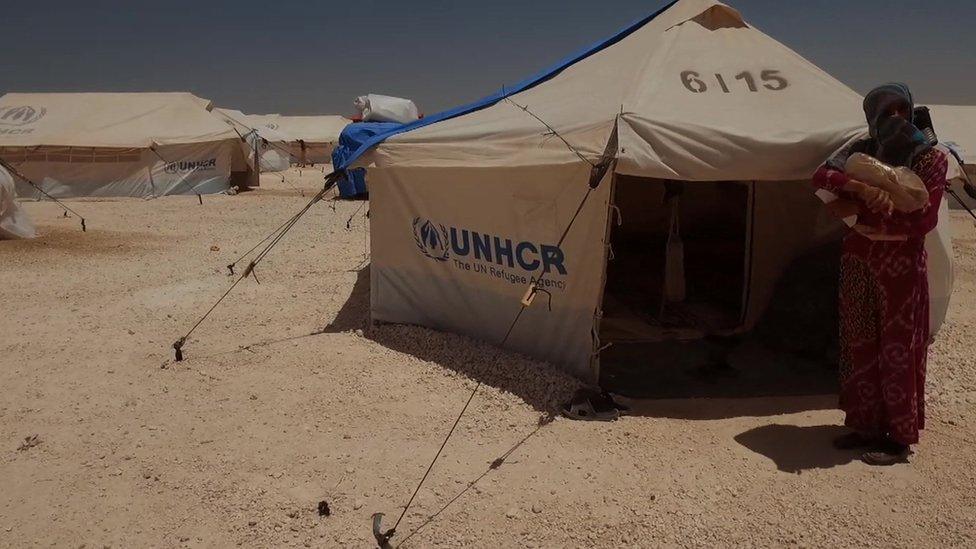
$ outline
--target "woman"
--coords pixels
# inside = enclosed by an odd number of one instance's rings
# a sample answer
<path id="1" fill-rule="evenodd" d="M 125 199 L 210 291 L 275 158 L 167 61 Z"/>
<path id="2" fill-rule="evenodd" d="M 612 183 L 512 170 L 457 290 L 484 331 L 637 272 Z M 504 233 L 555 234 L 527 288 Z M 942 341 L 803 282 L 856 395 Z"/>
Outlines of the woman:
<path id="1" fill-rule="evenodd" d="M 869 128 L 869 137 L 852 144 L 821 167 L 813 179 L 816 186 L 840 196 L 829 208 L 838 217 L 857 215 L 857 225 L 844 239 L 840 288 L 840 407 L 846 414 L 845 424 L 854 431 L 835 440 L 835 446 L 844 449 L 865 448 L 864 461 L 873 465 L 888 465 L 907 461 L 911 445 L 918 443 L 920 430 L 924 428 L 924 387 L 929 335 L 929 303 L 924 236 L 935 228 L 946 181 L 947 159 L 943 153 L 933 148 L 912 122 L 914 106 L 911 92 L 904 84 L 888 84 L 872 90 L 864 99 L 864 110 Z M 894 212 L 889 194 L 846 176 L 843 171 L 847 158 L 855 152 L 866 153 L 892 166 L 908 166 L 923 180 L 929 192 L 929 204 L 912 213 Z"/>

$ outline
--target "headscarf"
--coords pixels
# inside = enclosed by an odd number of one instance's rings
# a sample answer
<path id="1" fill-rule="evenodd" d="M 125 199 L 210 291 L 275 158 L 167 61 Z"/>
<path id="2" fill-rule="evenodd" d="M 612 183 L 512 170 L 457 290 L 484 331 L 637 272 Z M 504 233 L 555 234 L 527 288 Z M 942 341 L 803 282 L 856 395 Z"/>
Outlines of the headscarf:
<path id="1" fill-rule="evenodd" d="M 913 160 L 921 153 L 932 146 L 924 135 L 914 124 L 914 99 L 907 85 L 900 83 L 890 83 L 875 88 L 866 95 L 863 102 L 863 107 L 869 130 L 869 138 L 855 142 L 829 160 L 828 165 L 833 168 L 843 170 L 848 157 L 856 152 L 868 154 L 892 166 L 902 166 L 911 167 Z M 907 112 L 907 118 L 889 116 L 894 107 Z"/>
<path id="2" fill-rule="evenodd" d="M 914 102 L 912 94 L 907 85 L 900 83 L 890 83 L 876 87 L 867 94 L 863 101 L 863 108 L 869 129 L 869 136 L 877 138 L 879 127 L 883 119 L 887 118 L 892 108 L 898 106 L 908 112 L 908 122 L 912 124 L 914 115 Z"/>

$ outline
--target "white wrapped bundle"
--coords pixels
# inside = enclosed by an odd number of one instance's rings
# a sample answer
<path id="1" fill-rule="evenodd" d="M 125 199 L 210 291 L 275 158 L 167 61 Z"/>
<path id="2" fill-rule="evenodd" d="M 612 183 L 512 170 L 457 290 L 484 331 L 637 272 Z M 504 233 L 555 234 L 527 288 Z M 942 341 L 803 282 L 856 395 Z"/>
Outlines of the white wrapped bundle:
<path id="1" fill-rule="evenodd" d="M 929 202 L 929 194 L 927 188 L 918 176 L 911 169 L 904 167 L 892 167 L 868 155 L 860 153 L 855 153 L 850 156 L 845 165 L 845 171 L 848 176 L 869 185 L 883 190 L 889 193 L 895 209 L 902 212 L 912 212 L 924 207 Z"/>

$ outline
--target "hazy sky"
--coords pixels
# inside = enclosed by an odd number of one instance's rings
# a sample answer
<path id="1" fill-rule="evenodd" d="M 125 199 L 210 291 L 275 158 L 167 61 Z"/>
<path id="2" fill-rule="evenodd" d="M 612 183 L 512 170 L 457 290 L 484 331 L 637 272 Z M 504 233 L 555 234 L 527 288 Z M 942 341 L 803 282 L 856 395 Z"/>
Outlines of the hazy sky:
<path id="1" fill-rule="evenodd" d="M 410 97 L 428 114 L 478 98 L 521 79 L 604 37 L 663 5 L 659 0 L 375 0 L 298 2 L 273 0 L 118 2 L 48 0 L 44 2 L 6 2 L 0 14 L 0 91 L 191 91 L 218 104 L 254 113 L 311 114 L 352 114 L 352 99 L 367 92 Z M 752 24 L 789 46 L 861 93 L 883 81 L 901 80 L 911 84 L 921 102 L 976 105 L 976 0 L 729 0 Z"/>

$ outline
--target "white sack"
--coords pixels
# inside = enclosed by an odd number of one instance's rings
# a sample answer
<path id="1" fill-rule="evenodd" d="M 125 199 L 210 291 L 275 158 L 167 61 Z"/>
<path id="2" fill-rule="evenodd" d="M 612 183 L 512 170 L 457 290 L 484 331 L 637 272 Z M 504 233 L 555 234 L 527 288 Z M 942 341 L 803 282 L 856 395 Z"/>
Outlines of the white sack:
<path id="1" fill-rule="evenodd" d="M 930 303 L 930 337 L 935 337 L 940 329 L 946 317 L 954 282 L 954 264 L 952 254 L 951 227 L 951 220 L 947 200 L 943 200 L 939 210 L 939 218 L 936 228 L 927 235 L 925 245 L 928 256 L 928 276 Z"/>
<path id="2" fill-rule="evenodd" d="M 362 113 L 363 121 L 408 123 L 419 119 L 419 112 L 413 101 L 395 97 L 373 94 L 357 97 L 354 104 L 358 111 Z"/>
<path id="3" fill-rule="evenodd" d="M 17 239 L 34 238 L 36 234 L 35 228 L 26 214 L 16 201 L 15 185 L 11 176 L 6 170 L 0 167 L 0 240 L 7 239 Z"/>

